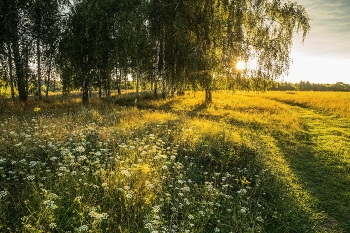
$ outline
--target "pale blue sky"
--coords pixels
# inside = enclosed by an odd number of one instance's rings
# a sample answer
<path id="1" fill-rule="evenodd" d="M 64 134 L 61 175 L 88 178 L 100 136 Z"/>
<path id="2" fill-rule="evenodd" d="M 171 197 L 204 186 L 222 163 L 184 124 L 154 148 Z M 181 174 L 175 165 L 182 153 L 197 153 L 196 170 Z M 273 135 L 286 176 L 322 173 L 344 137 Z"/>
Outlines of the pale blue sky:
<path id="1" fill-rule="evenodd" d="M 295 35 L 294 44 L 292 51 L 292 58 L 295 60 L 291 66 L 289 76 L 284 78 L 285 81 L 298 82 L 301 80 L 316 83 L 335 83 L 339 81 L 350 84 L 350 0 L 295 0 L 300 4 L 304 6 L 309 15 L 310 19 L 311 31 L 307 36 L 303 46 L 301 43 L 301 36 Z"/>

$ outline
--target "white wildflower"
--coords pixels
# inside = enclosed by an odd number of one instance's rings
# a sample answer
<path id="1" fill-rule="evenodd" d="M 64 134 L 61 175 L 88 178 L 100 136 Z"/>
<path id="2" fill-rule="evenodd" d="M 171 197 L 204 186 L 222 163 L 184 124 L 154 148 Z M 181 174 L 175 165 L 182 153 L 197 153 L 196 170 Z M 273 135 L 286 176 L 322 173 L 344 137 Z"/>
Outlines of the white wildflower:
<path id="1" fill-rule="evenodd" d="M 57 227 L 57 224 L 55 223 L 50 223 L 49 226 L 50 229 L 53 229 Z"/>
<path id="2" fill-rule="evenodd" d="M 80 145 L 81 146 L 76 147 L 76 149 L 75 150 L 80 153 L 81 153 L 85 152 L 85 148 L 84 147 Z"/>
<path id="3" fill-rule="evenodd" d="M 84 225 L 83 225 L 79 227 L 78 230 L 80 232 L 84 232 L 88 230 L 90 228 L 88 226 Z"/>

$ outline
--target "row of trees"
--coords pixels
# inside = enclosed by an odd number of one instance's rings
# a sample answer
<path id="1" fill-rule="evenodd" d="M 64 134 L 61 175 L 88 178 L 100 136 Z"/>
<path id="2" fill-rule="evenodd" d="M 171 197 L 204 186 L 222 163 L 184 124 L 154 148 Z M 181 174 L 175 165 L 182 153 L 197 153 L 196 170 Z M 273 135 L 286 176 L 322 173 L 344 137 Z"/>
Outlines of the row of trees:
<path id="1" fill-rule="evenodd" d="M 311 83 L 308 81 L 300 81 L 299 83 L 281 82 L 276 82 L 271 84 L 273 85 L 269 88 L 269 90 L 290 91 L 297 91 L 295 90 L 302 91 L 332 91 L 349 92 L 350 90 L 350 84 L 347 84 L 342 82 L 338 82 L 334 84 L 327 84 Z"/>
<path id="2" fill-rule="evenodd" d="M 35 73 L 39 98 L 41 98 L 41 88 L 43 77 L 48 87 L 52 74 L 58 74 L 62 82 L 64 92 L 79 88 L 83 94 L 83 102 L 88 102 L 89 97 L 88 93 L 91 88 L 96 88 L 108 95 L 115 86 L 119 92 L 122 84 L 131 73 L 136 83 L 136 95 L 140 84 L 146 82 L 152 86 L 155 96 L 161 91 L 163 98 L 169 90 L 182 89 L 186 84 L 206 90 L 206 102 L 212 102 L 211 92 L 219 86 L 234 87 L 241 77 L 250 78 L 253 87 L 266 86 L 267 82 L 288 73 L 290 61 L 290 52 L 294 32 L 302 32 L 304 39 L 310 27 L 309 20 L 304 8 L 295 2 L 280 0 L 106 0 L 0 0 L 0 32 L 0 63 L 1 72 L 0 77 L 10 85 L 13 94 L 16 86 L 21 100 L 26 101 L 30 72 Z M 238 61 L 255 62 L 254 70 L 248 67 L 240 72 L 235 65 Z"/>

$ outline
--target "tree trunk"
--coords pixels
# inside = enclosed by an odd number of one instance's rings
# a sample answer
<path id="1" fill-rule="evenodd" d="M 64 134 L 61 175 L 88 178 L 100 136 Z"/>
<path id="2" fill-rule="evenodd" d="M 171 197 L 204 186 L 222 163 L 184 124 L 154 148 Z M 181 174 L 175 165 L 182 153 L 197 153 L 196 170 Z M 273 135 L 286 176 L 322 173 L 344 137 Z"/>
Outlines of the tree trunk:
<path id="1" fill-rule="evenodd" d="M 82 92 L 83 90 L 83 95 L 82 100 L 83 104 L 87 104 L 89 101 L 89 84 L 86 77 L 85 76 L 85 80 L 83 81 Z"/>
<path id="2" fill-rule="evenodd" d="M 36 43 L 37 49 L 37 79 L 38 97 L 41 101 L 42 98 L 41 93 L 41 62 L 40 55 L 41 57 L 40 44 L 40 39 L 37 39 Z"/>
<path id="3" fill-rule="evenodd" d="M 15 97 L 14 90 L 14 84 L 13 75 L 12 58 L 12 54 L 11 45 L 9 42 L 8 47 L 8 55 L 9 71 L 10 84 L 11 92 L 11 97 L 14 102 Z"/>
<path id="4" fill-rule="evenodd" d="M 98 77 L 99 83 L 99 98 L 103 97 L 102 96 L 102 78 L 101 69 L 99 69 L 99 74 L 98 75 L 99 79 Z"/>
<path id="5" fill-rule="evenodd" d="M 27 99 L 27 95 L 25 85 L 25 78 L 22 61 L 20 54 L 19 43 L 18 32 L 16 32 L 13 39 L 13 49 L 14 61 L 16 69 L 17 82 L 19 95 L 19 99 L 22 101 L 26 101 Z"/>
<path id="6" fill-rule="evenodd" d="M 162 69 L 161 73 L 162 79 L 162 98 L 166 98 L 166 86 L 165 69 L 166 69 L 165 62 L 165 29 L 163 30 L 163 34 L 162 51 Z"/>
<path id="7" fill-rule="evenodd" d="M 122 75 L 122 71 L 120 68 L 119 72 L 119 76 L 117 78 L 117 83 L 118 95 L 121 95 L 121 89 Z M 116 71 L 117 73 L 117 68 Z"/>
<path id="8" fill-rule="evenodd" d="M 46 99 L 48 96 L 48 94 L 50 86 L 51 69 L 52 57 L 52 53 L 50 53 L 49 65 L 48 70 L 47 78 L 46 89 Z"/>
<path id="9" fill-rule="evenodd" d="M 139 77 L 140 71 L 138 71 L 136 77 L 136 96 L 138 99 L 139 95 Z"/>
<path id="10" fill-rule="evenodd" d="M 125 81 L 125 89 L 127 92 L 128 88 L 128 82 L 127 81 L 128 77 L 126 72 L 124 72 L 125 79 L 124 77 Z"/>
<path id="11" fill-rule="evenodd" d="M 210 88 L 207 88 L 205 91 L 205 103 L 207 104 L 211 104 L 212 102 L 212 92 Z"/>
<path id="12" fill-rule="evenodd" d="M 158 71 L 159 61 L 159 57 L 160 45 L 158 41 L 156 43 L 156 58 L 155 62 L 154 79 L 154 96 L 157 97 L 158 93 L 157 94 L 158 88 L 157 90 L 158 80 Z"/>
<path id="13" fill-rule="evenodd" d="M 23 66 L 24 78 L 24 82 L 26 94 L 27 98 L 29 95 L 29 84 L 30 74 L 29 69 L 30 71 L 29 64 L 29 48 L 28 50 L 29 45 L 27 44 L 25 47 L 23 54 L 24 58 Z"/>

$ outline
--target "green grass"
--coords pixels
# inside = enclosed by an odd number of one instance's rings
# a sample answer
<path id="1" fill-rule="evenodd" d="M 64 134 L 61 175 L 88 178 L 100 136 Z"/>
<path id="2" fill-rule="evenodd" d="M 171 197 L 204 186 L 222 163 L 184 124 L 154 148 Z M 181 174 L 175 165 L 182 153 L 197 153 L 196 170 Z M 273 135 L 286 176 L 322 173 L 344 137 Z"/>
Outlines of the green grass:
<path id="1" fill-rule="evenodd" d="M 350 228 L 349 151 L 348 119 L 343 119 L 324 111 L 314 110 L 311 104 L 307 108 L 295 106 L 277 94 L 256 94 L 219 92 L 214 94 L 214 103 L 209 106 L 204 105 L 202 93 L 190 93 L 184 96 L 162 100 L 147 95 L 137 100 L 131 95 L 101 99 L 93 98 L 89 105 L 82 106 L 77 99 L 55 97 L 42 101 L 30 100 L 25 104 L 3 99 L 0 105 L 0 122 L 1 126 L 0 143 L 0 232 L 326 232 L 348 232 Z"/>

